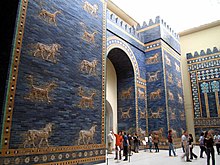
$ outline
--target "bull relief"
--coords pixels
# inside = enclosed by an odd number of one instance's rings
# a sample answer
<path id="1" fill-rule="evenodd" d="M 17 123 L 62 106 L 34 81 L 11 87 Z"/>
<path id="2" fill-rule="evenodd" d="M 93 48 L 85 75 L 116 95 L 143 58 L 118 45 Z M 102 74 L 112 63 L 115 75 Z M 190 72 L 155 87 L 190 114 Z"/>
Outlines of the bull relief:
<path id="1" fill-rule="evenodd" d="M 158 53 L 154 54 L 151 58 L 150 56 L 146 61 L 146 64 L 155 64 L 159 62 L 159 58 L 158 60 L 159 54 Z"/>
<path id="2" fill-rule="evenodd" d="M 33 101 L 37 101 L 46 102 L 50 103 L 52 99 L 49 97 L 49 93 L 56 87 L 58 86 L 53 82 L 50 83 L 41 87 L 39 87 L 35 85 L 34 84 L 33 76 L 31 75 L 30 74 L 27 78 L 30 82 L 30 88 L 31 86 L 29 94 L 26 94 L 28 95 L 23 98 L 25 99 Z"/>
<path id="3" fill-rule="evenodd" d="M 93 125 L 89 130 L 80 130 L 79 135 L 78 141 L 78 145 L 82 144 L 84 145 L 92 143 L 94 144 L 95 143 L 94 140 L 94 133 L 95 135 L 97 125 Z"/>
<path id="4" fill-rule="evenodd" d="M 55 11 L 54 13 L 50 13 L 50 12 L 44 9 L 42 9 L 39 14 L 39 17 L 49 24 L 53 24 L 53 25 L 57 26 L 56 18 L 58 14 L 61 14 L 61 11 Z"/>
<path id="5" fill-rule="evenodd" d="M 161 71 L 155 71 L 157 72 L 152 72 L 148 73 L 148 78 L 149 76 L 148 82 L 153 82 L 158 80 L 158 73 Z"/>
<path id="6" fill-rule="evenodd" d="M 127 99 L 131 98 L 131 94 L 132 94 L 133 87 L 132 86 L 130 87 L 126 90 L 123 90 L 121 93 L 120 98 L 123 99 Z"/>
<path id="7" fill-rule="evenodd" d="M 97 18 L 99 16 L 97 15 L 98 9 L 98 5 L 96 4 L 93 5 L 86 1 L 85 1 L 83 5 L 83 9 L 87 12 L 93 16 Z"/>
<path id="8" fill-rule="evenodd" d="M 43 146 L 49 147 L 48 139 L 51 135 L 52 131 L 52 126 L 53 124 L 51 123 L 47 123 L 49 124 L 46 124 L 45 128 L 43 128 L 39 130 L 28 130 L 24 135 L 24 141 L 23 145 L 25 149 L 27 147 L 34 148 L 32 147 L 37 148 L 45 147 Z"/>
<path id="9" fill-rule="evenodd" d="M 130 115 L 131 107 L 128 107 L 130 108 L 126 111 L 123 111 L 121 107 L 120 109 L 121 113 L 121 117 L 122 119 L 131 118 Z"/>
<path id="10" fill-rule="evenodd" d="M 79 105 L 79 107 L 84 108 L 94 108 L 94 98 L 96 94 L 96 93 L 97 92 L 93 91 L 90 96 L 86 96 L 84 91 L 82 87 L 79 87 L 78 95 L 82 98 L 81 99 Z"/>
<path id="11" fill-rule="evenodd" d="M 83 60 L 80 65 L 80 71 L 87 74 L 92 75 L 97 75 L 97 71 L 96 70 L 98 69 L 96 69 L 98 62 L 98 60 L 94 59 L 96 60 L 91 61 L 91 62 L 87 60 Z"/>
<path id="12" fill-rule="evenodd" d="M 83 28 L 84 32 L 82 38 L 84 40 L 90 43 L 95 44 L 95 35 L 99 32 L 95 31 L 91 33 L 87 31 L 87 26 L 82 22 L 80 22 L 80 24 Z"/>
<path id="13" fill-rule="evenodd" d="M 161 98 L 161 89 L 157 89 L 156 91 L 150 93 L 150 100 L 153 100 Z"/>
<path id="14" fill-rule="evenodd" d="M 55 63 L 57 63 L 57 57 L 56 57 L 59 53 L 59 49 L 62 48 L 60 44 L 56 43 L 52 44 L 47 44 L 39 43 L 39 42 L 32 47 L 34 47 L 33 54 L 34 57 L 38 57 L 44 60 L 49 61 Z"/>

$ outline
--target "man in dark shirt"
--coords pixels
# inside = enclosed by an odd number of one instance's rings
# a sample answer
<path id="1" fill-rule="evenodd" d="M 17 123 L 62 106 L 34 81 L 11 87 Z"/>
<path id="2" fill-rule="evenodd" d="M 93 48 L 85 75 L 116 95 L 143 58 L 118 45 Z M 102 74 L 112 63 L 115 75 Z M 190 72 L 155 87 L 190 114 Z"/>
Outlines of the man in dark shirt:
<path id="1" fill-rule="evenodd" d="M 128 138 L 126 134 L 126 132 L 124 132 L 123 141 L 123 152 L 125 157 L 124 161 L 127 161 L 128 159 L 128 149 L 129 143 Z"/>

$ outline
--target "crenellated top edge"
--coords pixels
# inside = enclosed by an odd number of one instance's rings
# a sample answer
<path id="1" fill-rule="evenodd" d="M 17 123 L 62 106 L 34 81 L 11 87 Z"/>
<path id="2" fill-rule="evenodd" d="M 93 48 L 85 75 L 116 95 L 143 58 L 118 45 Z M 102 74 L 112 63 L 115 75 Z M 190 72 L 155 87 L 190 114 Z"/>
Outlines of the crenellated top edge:
<path id="1" fill-rule="evenodd" d="M 207 50 L 201 50 L 200 52 L 196 51 L 193 53 L 188 53 L 186 54 L 187 58 L 188 59 L 200 57 L 212 54 L 219 53 L 220 53 L 220 51 L 217 47 L 213 47 L 212 51 L 210 48 L 207 48 Z"/>
<path id="2" fill-rule="evenodd" d="M 155 20 L 150 19 L 148 22 L 148 24 L 145 20 L 142 25 L 142 27 L 139 23 L 136 29 L 137 31 L 141 31 L 143 29 L 159 24 L 164 26 L 173 36 L 179 40 L 179 35 L 176 33 L 175 32 L 160 16 L 157 16 L 155 19 Z"/>
<path id="3" fill-rule="evenodd" d="M 107 11 L 107 19 L 111 20 L 113 23 L 117 25 L 131 35 L 140 40 L 141 40 L 141 36 L 138 32 L 137 34 L 137 31 L 135 26 L 131 26 L 115 14 L 112 12 L 108 10 Z"/>

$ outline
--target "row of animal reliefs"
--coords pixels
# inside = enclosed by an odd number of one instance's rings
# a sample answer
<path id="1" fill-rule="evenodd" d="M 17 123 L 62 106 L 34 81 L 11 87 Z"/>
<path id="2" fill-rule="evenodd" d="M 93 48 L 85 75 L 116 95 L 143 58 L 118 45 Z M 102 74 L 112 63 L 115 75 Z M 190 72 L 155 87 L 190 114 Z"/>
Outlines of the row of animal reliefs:
<path id="1" fill-rule="evenodd" d="M 172 66 L 170 58 L 166 55 L 165 56 L 165 63 L 170 66 Z M 181 70 L 179 65 L 175 62 L 175 68 L 177 72 L 180 72 Z"/>
<path id="2" fill-rule="evenodd" d="M 49 95 L 50 92 L 56 87 L 57 87 L 57 84 L 53 82 L 39 86 L 34 85 L 34 82 L 33 77 L 34 76 L 30 75 L 26 79 L 30 81 L 30 90 L 28 94 L 24 97 L 24 99 L 31 100 L 31 101 L 44 102 L 51 103 L 52 100 L 50 96 Z"/>
<path id="3" fill-rule="evenodd" d="M 49 143 L 48 140 L 52 133 L 52 128 L 54 124 L 50 123 L 48 123 L 44 128 L 36 130 L 34 129 L 29 130 L 23 134 L 22 135 L 24 139 L 23 146 L 25 148 L 36 148 L 49 147 Z M 80 130 L 79 133 L 79 137 L 77 141 L 78 146 L 79 145 L 82 144 L 86 144 L 95 143 L 94 140 L 94 136 L 96 129 L 97 125 L 93 125 L 89 130 Z"/>
<path id="4" fill-rule="evenodd" d="M 81 98 L 79 103 L 79 107 L 82 108 L 89 108 L 93 109 L 94 107 L 94 98 L 96 94 L 96 91 L 94 90 L 95 91 L 89 92 L 88 91 L 86 92 L 91 94 L 85 94 L 85 92 L 83 88 L 81 87 L 79 87 L 78 92 L 78 96 L 82 97 Z"/>

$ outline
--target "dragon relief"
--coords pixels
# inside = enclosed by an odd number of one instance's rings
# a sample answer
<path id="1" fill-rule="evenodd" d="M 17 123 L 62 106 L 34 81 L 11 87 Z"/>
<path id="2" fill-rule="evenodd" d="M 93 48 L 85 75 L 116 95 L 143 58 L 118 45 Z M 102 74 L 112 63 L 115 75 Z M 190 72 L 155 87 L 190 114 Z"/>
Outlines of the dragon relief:
<path id="1" fill-rule="evenodd" d="M 153 112 L 150 108 L 149 111 L 151 112 L 151 116 L 148 117 L 150 118 L 155 118 L 153 119 L 161 118 L 161 114 L 163 111 L 163 110 L 160 106 L 157 110 L 157 112 Z"/>
<path id="2" fill-rule="evenodd" d="M 81 99 L 79 105 L 79 107 L 84 108 L 94 108 L 94 98 L 96 94 L 96 93 L 97 92 L 93 91 L 90 96 L 86 96 L 84 93 L 84 91 L 82 87 L 79 87 L 78 95 L 82 98 Z"/>
<path id="3" fill-rule="evenodd" d="M 34 76 L 30 75 L 26 78 L 30 81 L 30 87 L 31 85 L 30 91 L 28 95 L 23 98 L 26 99 L 33 101 L 39 101 L 51 103 L 51 98 L 49 97 L 49 93 L 56 87 L 58 86 L 53 82 L 52 82 L 47 85 L 41 86 L 43 87 L 39 87 L 35 85 L 34 86 L 33 77 Z"/>

